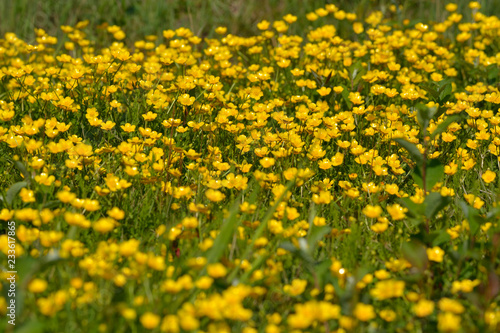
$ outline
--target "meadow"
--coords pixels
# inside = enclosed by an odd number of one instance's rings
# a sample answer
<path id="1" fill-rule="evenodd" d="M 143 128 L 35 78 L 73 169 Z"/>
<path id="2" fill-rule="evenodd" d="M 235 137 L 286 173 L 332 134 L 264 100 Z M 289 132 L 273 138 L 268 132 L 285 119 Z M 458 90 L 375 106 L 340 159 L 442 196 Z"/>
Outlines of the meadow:
<path id="1" fill-rule="evenodd" d="M 289 1 L 266 0 L 260 9 L 254 2 L 194 1 L 122 1 L 113 8 L 110 1 L 66 3 L 58 8 L 52 0 L 22 7 L 23 1 L 0 4 L 7 18 L 0 23 L 0 183 L 0 330 L 6 332 L 268 332 L 498 332 L 500 328 L 500 113 L 500 15 L 489 2 L 410 1 L 400 6 L 396 1 L 357 1 L 347 4 Z M 17 25 L 10 20 L 22 11 L 27 19 Z M 15 327 L 9 322 L 10 304 L 15 304 Z M 144 9 L 153 2 L 157 15 Z M 15 271 L 16 284 L 10 282 L 11 271 Z M 41 23 L 34 30 L 29 22 Z"/>

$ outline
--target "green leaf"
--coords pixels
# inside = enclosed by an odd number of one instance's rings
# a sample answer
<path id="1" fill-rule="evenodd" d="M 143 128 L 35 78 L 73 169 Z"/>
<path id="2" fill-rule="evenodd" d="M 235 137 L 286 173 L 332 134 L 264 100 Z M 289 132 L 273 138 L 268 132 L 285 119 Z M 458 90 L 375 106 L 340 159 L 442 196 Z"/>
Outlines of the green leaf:
<path id="1" fill-rule="evenodd" d="M 412 266 L 417 268 L 421 272 L 425 271 L 428 265 L 428 259 L 425 247 L 424 245 L 420 243 L 415 241 L 407 242 L 402 244 L 402 252 L 406 260 L 412 264 Z"/>
<path id="2" fill-rule="evenodd" d="M 475 236 L 479 231 L 481 226 L 482 225 L 488 221 L 485 218 L 481 216 L 480 211 L 468 205 L 468 204 L 461 200 L 458 202 L 466 218 L 469 223 L 469 227 L 471 235 Z"/>
<path id="3" fill-rule="evenodd" d="M 430 134 L 431 139 L 433 139 L 438 135 L 445 131 L 453 122 L 457 122 L 464 118 L 463 117 L 458 115 L 453 115 L 448 117 L 442 122 L 442 123 L 438 125 L 436 129 L 433 131 L 431 135 Z"/>
<path id="4" fill-rule="evenodd" d="M 444 103 L 448 98 L 450 95 L 452 91 L 452 87 L 451 80 L 449 80 L 448 79 L 440 82 L 440 84 L 442 84 L 441 88 L 439 90 L 439 101 L 440 103 Z"/>
<path id="5" fill-rule="evenodd" d="M 362 65 L 362 62 L 358 60 L 359 61 L 357 61 L 349 67 L 349 71 L 351 74 L 351 81 L 354 81 L 355 80 L 362 75 L 361 73 L 363 72 L 364 68 Z"/>
<path id="6" fill-rule="evenodd" d="M 45 331 L 45 325 L 41 322 L 36 319 L 33 319 L 24 324 L 18 328 L 16 328 L 16 333 L 41 333 Z"/>
<path id="7" fill-rule="evenodd" d="M 26 167 L 22 162 L 18 161 L 13 161 L 14 166 L 21 172 L 23 176 L 25 181 L 28 183 L 30 182 L 31 177 Z"/>
<path id="8" fill-rule="evenodd" d="M 432 96 L 435 101 L 437 101 L 439 97 L 439 92 L 437 88 L 437 85 L 433 82 L 431 83 L 425 83 L 420 85 L 421 88 L 423 89 Z"/>
<path id="9" fill-rule="evenodd" d="M 294 253 L 298 251 L 297 247 L 292 243 L 290 242 L 284 242 L 279 245 L 279 248 L 281 248 L 291 253 Z"/>
<path id="10" fill-rule="evenodd" d="M 410 214 L 416 217 L 424 215 L 425 207 L 423 204 L 417 204 L 412 201 L 408 198 L 401 198 L 399 201 L 407 208 Z"/>
<path id="11" fill-rule="evenodd" d="M 412 177 L 416 185 L 417 184 L 420 188 L 424 189 L 423 180 L 421 168 L 418 164 L 413 170 L 413 171 L 411 174 Z"/>
<path id="12" fill-rule="evenodd" d="M 310 253 L 310 249 L 309 249 L 307 241 L 303 238 L 298 239 L 299 244 L 299 248 L 289 242 L 284 242 L 279 245 L 279 247 L 288 251 L 293 255 L 297 257 L 301 260 L 305 267 L 309 269 L 314 274 L 314 268 L 317 263 L 316 262 Z"/>
<path id="13" fill-rule="evenodd" d="M 325 282 L 328 278 L 330 276 L 329 269 L 331 265 L 332 264 L 330 259 L 326 259 L 318 263 L 314 266 L 314 271 L 318 280 L 319 285 L 322 289 L 326 283 Z"/>
<path id="14" fill-rule="evenodd" d="M 423 156 L 420 152 L 416 145 L 404 139 L 403 139 L 397 138 L 399 139 L 394 139 L 398 144 L 408 151 L 408 152 L 412 157 L 415 162 L 419 165 L 423 163 Z"/>
<path id="15" fill-rule="evenodd" d="M 341 94 L 349 109 L 352 107 L 352 103 L 349 98 L 349 93 L 350 89 L 347 87 L 343 85 L 342 84 L 343 90 Z"/>
<path id="16" fill-rule="evenodd" d="M 438 246 L 449 241 L 451 238 L 451 236 L 445 231 L 447 230 L 437 230 L 439 231 L 435 231 L 430 234 L 429 235 L 429 243 L 433 244 L 431 245 L 434 246 Z"/>
<path id="17" fill-rule="evenodd" d="M 444 177 L 444 167 L 439 160 L 435 159 L 434 159 L 427 161 L 427 173 L 425 179 L 425 184 L 427 189 L 429 190 Z"/>
<path id="18" fill-rule="evenodd" d="M 432 159 L 427 161 L 426 166 L 426 171 L 425 187 L 427 190 L 431 190 L 433 186 L 437 183 L 443 178 L 444 174 L 444 166 L 436 159 Z M 416 183 L 423 189 L 423 177 L 421 167 L 417 166 L 412 174 L 412 176 Z"/>
<path id="19" fill-rule="evenodd" d="M 439 107 L 438 108 L 436 114 L 434 116 L 434 120 L 436 120 L 447 111 L 447 108 L 442 106 L 441 106 Z"/>
<path id="20" fill-rule="evenodd" d="M 500 212 L 500 207 L 496 207 L 491 210 L 491 211 L 486 214 L 486 219 L 489 220 L 493 218 L 498 216 Z"/>
<path id="21" fill-rule="evenodd" d="M 432 192 L 426 197 L 424 201 L 425 209 L 425 216 L 429 219 L 433 219 L 437 213 L 450 203 L 450 199 L 451 198 L 442 196 L 440 193 L 436 192 Z"/>
<path id="22" fill-rule="evenodd" d="M 488 79 L 491 80 L 496 80 L 498 78 L 499 72 L 499 67 L 498 69 L 497 65 L 490 65 L 488 69 Z"/>
<path id="23" fill-rule="evenodd" d="M 28 184 L 26 181 L 22 181 L 14 184 L 8 189 L 6 195 L 5 200 L 8 206 L 9 205 L 10 206 L 14 200 L 16 196 L 20 191 L 23 188 L 29 185 Z"/>
<path id="24" fill-rule="evenodd" d="M 238 217 L 239 208 L 239 204 L 241 201 L 241 194 L 239 198 L 234 201 L 229 213 L 229 217 L 224 220 L 220 231 L 212 246 L 207 254 L 207 263 L 214 263 L 218 261 L 222 256 L 224 252 L 228 248 L 228 244 L 230 243 L 233 236 L 236 228 L 239 224 L 240 220 Z"/>
<path id="25" fill-rule="evenodd" d="M 309 229 L 313 227 L 313 223 L 314 219 L 316 216 L 316 209 L 315 204 L 314 202 L 310 202 L 308 218 Z"/>
<path id="26" fill-rule="evenodd" d="M 433 119 L 433 118 L 437 111 L 437 107 L 428 107 L 425 105 L 420 103 L 416 105 L 417 111 L 417 120 L 419 123 L 425 136 L 426 131 L 431 119 Z"/>
<path id="27" fill-rule="evenodd" d="M 313 225 L 313 226 L 308 234 L 307 240 L 310 249 L 314 249 L 317 242 L 320 240 L 331 231 L 331 228 L 327 226 L 317 227 Z"/>

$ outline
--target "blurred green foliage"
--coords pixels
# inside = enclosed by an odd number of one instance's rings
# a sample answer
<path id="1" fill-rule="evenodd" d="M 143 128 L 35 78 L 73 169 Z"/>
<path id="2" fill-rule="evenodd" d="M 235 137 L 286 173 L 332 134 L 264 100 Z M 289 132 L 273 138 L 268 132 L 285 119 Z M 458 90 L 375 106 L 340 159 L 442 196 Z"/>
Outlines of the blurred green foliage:
<path id="1" fill-rule="evenodd" d="M 256 23 L 265 19 L 271 21 L 279 19 L 287 12 L 301 17 L 328 3 L 333 3 L 343 10 L 356 13 L 360 17 L 365 17 L 376 8 L 387 13 L 391 6 L 399 6 L 399 11 L 387 16 L 395 18 L 413 16 L 416 20 L 421 19 L 440 21 L 444 17 L 443 6 L 450 1 L 440 0 L 363 0 L 341 1 L 309 0 L 260 0 L 256 1 L 238 0 L 70 0 L 0 0 L 0 32 L 2 36 L 7 32 L 13 32 L 26 41 L 35 41 L 34 28 L 42 28 L 50 35 L 61 37 L 60 25 L 73 25 L 79 21 L 88 20 L 95 26 L 104 22 L 122 27 L 127 34 L 127 40 L 138 40 L 147 35 L 161 35 L 163 30 L 184 27 L 190 28 L 196 35 L 203 37 L 212 36 L 217 26 L 226 26 L 231 34 L 247 36 L 257 33 Z M 500 9 L 494 5 L 496 1 L 481 0 L 482 12 L 490 15 L 499 14 Z M 307 30 L 308 21 L 304 20 L 295 24 L 296 33 Z M 469 1 L 455 1 L 460 7 L 466 7 Z"/>

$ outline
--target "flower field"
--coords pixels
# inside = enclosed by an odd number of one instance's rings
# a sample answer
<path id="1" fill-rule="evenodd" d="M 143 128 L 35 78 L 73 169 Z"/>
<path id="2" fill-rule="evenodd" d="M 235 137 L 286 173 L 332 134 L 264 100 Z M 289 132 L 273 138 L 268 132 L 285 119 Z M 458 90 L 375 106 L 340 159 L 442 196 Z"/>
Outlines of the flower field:
<path id="1" fill-rule="evenodd" d="M 456 4 L 443 5 L 444 20 L 432 21 L 402 17 L 401 7 L 391 6 L 387 12 L 373 11 L 363 19 L 330 3 L 303 16 L 288 15 L 257 23 L 258 35 L 238 36 L 222 25 L 209 37 L 201 37 L 188 28 L 162 29 L 161 37 L 150 35 L 130 41 L 122 26 L 84 21 L 60 27 L 63 39 L 36 28 L 36 39 L 28 43 L 12 32 L 0 38 L 0 265 L 3 271 L 0 298 L 1 332 L 41 332 L 498 332 L 500 328 L 500 111 L 500 17 L 482 13 L 480 2 L 471 2 L 459 10 Z M 10 323 L 9 306 L 15 303 L 15 326 Z M 15 270 L 15 294 L 7 277 Z M 300 21 L 308 29 L 294 29 Z"/>

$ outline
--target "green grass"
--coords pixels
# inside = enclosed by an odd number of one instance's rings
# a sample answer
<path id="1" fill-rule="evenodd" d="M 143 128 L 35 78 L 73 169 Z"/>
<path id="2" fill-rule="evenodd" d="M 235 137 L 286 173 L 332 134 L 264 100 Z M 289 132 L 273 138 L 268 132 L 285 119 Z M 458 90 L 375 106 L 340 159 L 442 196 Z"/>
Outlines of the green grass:
<path id="1" fill-rule="evenodd" d="M 74 25 L 79 21 L 90 20 L 93 26 L 104 23 L 121 26 L 128 35 L 127 42 L 141 39 L 147 35 L 161 35 L 162 30 L 184 27 L 190 28 L 195 34 L 202 37 L 214 35 L 214 29 L 218 26 L 226 26 L 231 34 L 248 36 L 257 34 L 256 23 L 265 19 L 271 21 L 279 19 L 288 13 L 303 17 L 307 13 L 313 11 L 327 3 L 333 3 L 343 10 L 356 13 L 362 19 L 374 10 L 389 11 L 389 6 L 397 4 L 402 5 L 402 10 L 393 17 L 412 17 L 416 20 L 442 20 L 445 13 L 443 6 L 448 2 L 441 0 L 410 0 L 406 1 L 384 0 L 325 1 L 319 0 L 261 0 L 257 1 L 235 0 L 189 0 L 183 1 L 173 0 L 39 0 L 0 0 L 0 35 L 10 32 L 14 32 L 25 41 L 34 42 L 34 28 L 43 28 L 49 35 L 61 37 L 60 25 Z M 482 12 L 491 15 L 499 14 L 500 9 L 491 1 L 479 1 L 482 5 Z M 299 35 L 307 29 L 307 22 L 299 22 L 294 28 Z M 467 1 L 455 1 L 459 6 L 459 12 L 466 12 Z"/>

